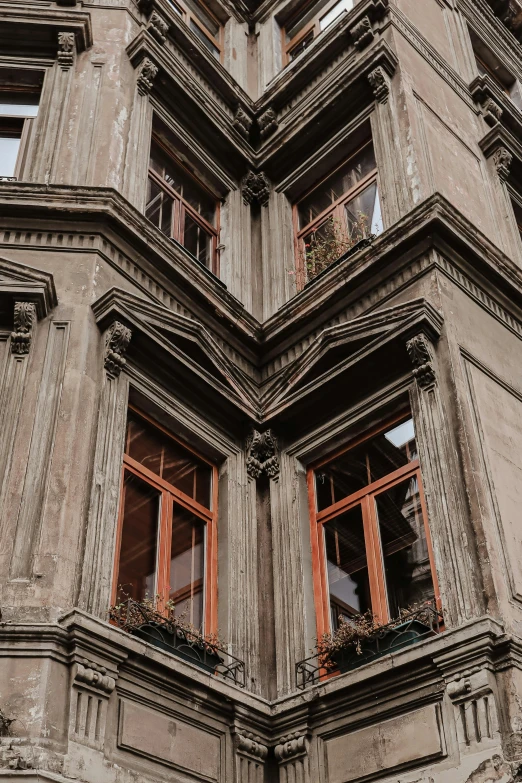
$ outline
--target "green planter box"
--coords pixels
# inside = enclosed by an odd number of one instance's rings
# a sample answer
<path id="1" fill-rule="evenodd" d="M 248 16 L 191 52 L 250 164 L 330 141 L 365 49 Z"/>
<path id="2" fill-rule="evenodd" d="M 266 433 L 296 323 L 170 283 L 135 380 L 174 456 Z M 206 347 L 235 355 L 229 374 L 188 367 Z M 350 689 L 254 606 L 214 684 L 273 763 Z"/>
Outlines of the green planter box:
<path id="1" fill-rule="evenodd" d="M 341 673 L 347 672 L 372 661 L 429 637 L 437 634 L 430 626 L 417 620 L 413 620 L 404 623 L 375 636 L 371 639 L 366 640 L 361 643 L 361 655 L 352 647 L 338 653 L 335 658 L 335 663 Z"/>
<path id="2" fill-rule="evenodd" d="M 185 633 L 180 629 L 172 631 L 158 623 L 150 622 L 132 630 L 131 634 L 139 638 L 187 661 L 209 672 L 214 673 L 219 665 L 225 660 L 216 652 L 209 651 L 204 644 L 190 641 Z"/>

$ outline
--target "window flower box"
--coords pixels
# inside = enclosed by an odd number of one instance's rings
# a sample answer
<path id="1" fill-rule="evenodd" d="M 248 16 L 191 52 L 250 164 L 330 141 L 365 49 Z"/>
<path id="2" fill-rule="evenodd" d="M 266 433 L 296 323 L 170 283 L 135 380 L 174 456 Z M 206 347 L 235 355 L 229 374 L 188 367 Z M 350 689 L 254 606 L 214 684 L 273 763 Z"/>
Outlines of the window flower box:
<path id="1" fill-rule="evenodd" d="M 189 633 L 180 628 L 156 622 L 151 622 L 132 629 L 131 634 L 159 648 L 201 668 L 212 673 L 216 672 L 217 667 L 224 663 L 224 658 L 212 647 L 203 641 L 191 637 Z"/>

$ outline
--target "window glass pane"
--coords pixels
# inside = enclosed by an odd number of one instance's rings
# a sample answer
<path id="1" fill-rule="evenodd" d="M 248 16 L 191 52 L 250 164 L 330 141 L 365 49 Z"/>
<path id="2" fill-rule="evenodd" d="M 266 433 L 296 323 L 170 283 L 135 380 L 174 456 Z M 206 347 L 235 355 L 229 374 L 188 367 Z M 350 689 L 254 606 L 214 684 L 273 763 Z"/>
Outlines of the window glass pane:
<path id="1" fill-rule="evenodd" d="M 310 21 L 319 14 L 321 10 L 326 4 L 326 0 L 318 0 L 318 2 L 313 3 L 301 14 L 294 18 L 286 27 L 286 33 L 287 43 L 297 36 Z"/>
<path id="2" fill-rule="evenodd" d="M 187 7 L 198 19 L 205 27 L 210 34 L 216 38 L 218 38 L 220 29 L 220 25 L 203 6 L 194 0 L 184 0 Z"/>
<path id="3" fill-rule="evenodd" d="M 185 494 L 207 508 L 211 508 L 211 490 L 212 468 L 176 441 L 170 438 L 160 430 L 130 411 L 128 419 L 126 443 L 126 452 L 129 456 Z"/>
<path id="4" fill-rule="evenodd" d="M 377 184 L 374 182 L 357 196 L 345 205 L 345 210 L 350 240 L 354 242 L 367 237 L 371 234 L 380 234 L 383 228 Z"/>
<path id="5" fill-rule="evenodd" d="M 0 130 L 0 176 L 7 177 L 13 177 L 16 169 L 16 165 L 20 144 L 20 137 L 14 137 L 10 135 L 4 135 L 5 131 Z"/>
<path id="6" fill-rule="evenodd" d="M 123 498 L 123 519 L 119 566 L 117 581 L 118 601 L 130 598 L 139 601 L 147 597 L 154 598 L 156 591 L 156 557 L 161 501 L 161 493 L 130 472 L 125 471 Z"/>
<path id="7" fill-rule="evenodd" d="M 187 213 L 185 213 L 183 243 L 184 247 L 202 263 L 210 269 L 212 265 L 212 236 L 206 231 Z"/>
<path id="8" fill-rule="evenodd" d="M 369 143 L 363 150 L 338 169 L 317 187 L 298 204 L 299 224 L 300 229 L 304 228 L 345 194 L 349 192 L 358 182 L 375 169 L 376 165 L 373 146 Z"/>
<path id="9" fill-rule="evenodd" d="M 172 0 L 167 0 L 168 5 L 170 6 L 175 13 L 181 17 L 183 17 L 183 12 L 179 6 Z"/>
<path id="10" fill-rule="evenodd" d="M 348 619 L 371 608 L 369 581 L 361 506 L 357 506 L 324 525 L 325 544 L 333 629 L 337 628 L 340 616 Z"/>
<path id="11" fill-rule="evenodd" d="M 304 36 L 298 44 L 291 49 L 290 49 L 288 53 L 290 60 L 292 60 L 298 56 L 303 51 L 310 46 L 314 39 L 314 32 L 312 29 L 309 33 Z"/>
<path id="12" fill-rule="evenodd" d="M 522 93 L 520 83 L 516 79 L 511 86 L 509 90 L 510 99 L 516 107 L 522 110 Z"/>
<path id="13" fill-rule="evenodd" d="M 169 197 L 155 181 L 149 178 L 148 183 L 148 189 L 147 202 L 145 212 L 146 217 L 162 230 L 167 236 L 172 236 L 172 223 L 174 200 Z"/>
<path id="14" fill-rule="evenodd" d="M 382 548 L 390 618 L 398 618 L 401 609 L 406 610 L 414 605 L 434 599 L 434 589 L 417 477 L 413 476 L 375 497 Z"/>
<path id="15" fill-rule="evenodd" d="M 198 38 L 205 46 L 216 58 L 220 58 L 220 51 L 210 39 L 210 38 L 206 36 L 197 24 L 192 20 L 190 20 L 190 28 L 195 34 Z"/>
<path id="16" fill-rule="evenodd" d="M 348 11 L 354 6 L 354 0 L 339 0 L 339 2 L 334 5 L 327 14 L 324 15 L 320 20 L 320 29 L 323 30 L 337 19 L 339 15 Z"/>
<path id="17" fill-rule="evenodd" d="M 178 505 L 174 505 L 173 515 L 172 532 L 169 599 L 176 605 L 175 613 L 177 617 L 182 616 L 184 620 L 193 624 L 196 628 L 201 629 L 203 625 L 204 569 L 204 552 L 205 526 L 203 521 L 191 512 Z"/>
<path id="18" fill-rule="evenodd" d="M 38 112 L 39 100 L 39 95 L 37 94 L 25 91 L 13 91 L 0 89 L 0 116 L 36 117 Z"/>
<path id="19" fill-rule="evenodd" d="M 317 507 L 320 511 L 362 489 L 377 480 L 384 477 L 417 458 L 413 421 L 410 417 L 408 420 L 380 434 L 334 459 L 326 465 L 315 471 Z"/>

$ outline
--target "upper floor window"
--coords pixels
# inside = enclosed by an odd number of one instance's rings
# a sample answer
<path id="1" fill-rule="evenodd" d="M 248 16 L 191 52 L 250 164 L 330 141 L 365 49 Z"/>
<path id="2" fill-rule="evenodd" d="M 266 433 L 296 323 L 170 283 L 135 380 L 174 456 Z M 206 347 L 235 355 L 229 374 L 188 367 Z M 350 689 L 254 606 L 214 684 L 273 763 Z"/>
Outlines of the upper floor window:
<path id="1" fill-rule="evenodd" d="M 297 57 L 301 52 L 308 48 L 314 39 L 341 16 L 352 9 L 359 0 L 314 0 L 301 4 L 297 13 L 289 19 L 284 28 L 283 35 L 284 65 Z"/>
<path id="2" fill-rule="evenodd" d="M 37 115 L 39 103 L 39 85 L 29 82 L 34 81 L 33 74 L 29 73 L 30 79 L 23 79 L 24 72 L 19 72 L 20 76 L 18 82 L 10 79 L 7 72 L 5 79 L 0 71 L 0 178 L 19 178 L 21 173 L 34 119 Z"/>
<path id="3" fill-rule="evenodd" d="M 215 631 L 216 578 L 214 564 L 216 540 L 216 468 L 162 428 L 130 408 L 127 423 L 113 594 L 113 605 L 128 597 L 138 602 L 157 597 L 160 607 L 170 600 L 176 607 L 176 614 L 206 633 Z"/>
<path id="4" fill-rule="evenodd" d="M 223 48 L 222 42 L 223 34 L 223 27 L 206 6 L 201 2 L 194 0 L 168 0 L 169 4 L 176 14 L 184 20 L 187 25 L 203 44 L 217 59 L 221 59 Z"/>
<path id="5" fill-rule="evenodd" d="M 430 600 L 439 608 L 439 595 L 412 418 L 406 417 L 355 443 L 347 450 L 308 470 L 308 477 L 310 493 L 318 633 L 337 629 L 341 618 L 348 621 L 355 616 L 371 610 L 382 625 L 400 616 L 401 611 Z"/>
<path id="6" fill-rule="evenodd" d="M 157 140 L 153 139 L 151 149 L 146 210 L 146 216 L 168 236 L 178 241 L 196 258 L 207 267 L 217 274 L 217 256 L 219 208 L 216 198 L 185 169 Z"/>
<path id="7" fill-rule="evenodd" d="M 299 277 L 305 281 L 312 279 L 362 239 L 381 233 L 383 228 L 378 188 L 376 164 L 372 142 L 367 142 L 363 147 L 317 185 L 295 205 L 297 231 L 296 236 Z"/>

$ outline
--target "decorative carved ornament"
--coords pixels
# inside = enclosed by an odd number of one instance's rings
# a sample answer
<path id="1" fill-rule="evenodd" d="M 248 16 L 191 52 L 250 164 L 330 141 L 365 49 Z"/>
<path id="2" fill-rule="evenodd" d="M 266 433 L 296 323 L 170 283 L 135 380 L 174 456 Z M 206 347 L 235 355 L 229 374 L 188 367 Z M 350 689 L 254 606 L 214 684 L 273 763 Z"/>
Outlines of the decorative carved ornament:
<path id="1" fill-rule="evenodd" d="M 280 764 L 305 754 L 308 752 L 306 736 L 297 732 L 281 737 L 281 738 L 274 751 L 276 759 Z"/>
<path id="2" fill-rule="evenodd" d="M 107 675 L 105 668 L 84 659 L 77 664 L 74 679 L 75 683 L 79 683 L 87 685 L 109 694 L 115 689 L 115 679 Z"/>
<path id="3" fill-rule="evenodd" d="M 374 34 L 369 16 L 364 16 L 350 31 L 351 36 L 355 47 L 359 50 L 363 50 L 367 45 L 371 43 L 374 38 Z"/>
<path id="4" fill-rule="evenodd" d="M 120 375 L 122 368 L 126 365 L 126 360 L 123 355 L 127 350 L 132 334 L 131 330 L 118 321 L 115 321 L 108 330 L 106 338 L 105 349 L 104 366 L 110 378 L 116 378 Z"/>
<path id="5" fill-rule="evenodd" d="M 268 754 L 268 747 L 262 743 L 260 737 L 250 732 L 236 733 L 237 743 L 236 748 L 237 752 L 250 756 L 261 762 L 264 762 Z"/>
<path id="6" fill-rule="evenodd" d="M 247 473 L 251 478 L 256 479 L 264 474 L 270 478 L 276 478 L 279 474 L 280 467 L 278 457 L 276 453 L 277 449 L 277 440 L 270 429 L 260 433 L 255 429 L 247 441 Z"/>
<path id="7" fill-rule="evenodd" d="M 483 111 L 485 120 L 488 125 L 493 126 L 497 124 L 500 120 L 502 116 L 503 112 L 502 108 L 491 98 L 487 98 L 482 106 Z"/>
<path id="8" fill-rule="evenodd" d="M 140 66 L 137 81 L 138 90 L 141 95 L 145 95 L 149 94 L 152 88 L 154 80 L 158 73 L 158 67 L 148 58 L 144 58 Z"/>
<path id="9" fill-rule="evenodd" d="M 436 381 L 436 377 L 433 365 L 433 358 L 430 344 L 424 334 L 419 334 L 409 340 L 406 344 L 407 351 L 414 368 L 413 374 L 421 388 L 428 389 L 434 385 Z"/>
<path id="10" fill-rule="evenodd" d="M 264 140 L 276 130 L 278 126 L 275 110 L 269 107 L 258 119 L 258 125 L 260 132 L 261 139 Z"/>
<path id="11" fill-rule="evenodd" d="M 377 101 L 382 104 L 387 104 L 390 89 L 389 84 L 389 79 L 383 68 L 379 66 L 368 74 L 368 79 L 373 93 Z"/>
<path id="12" fill-rule="evenodd" d="M 30 302 L 16 302 L 14 306 L 14 330 L 11 334 L 11 352 L 16 355 L 24 355 L 29 353 L 34 325 L 36 321 L 36 305 Z"/>
<path id="13" fill-rule="evenodd" d="M 512 154 L 504 147 L 500 147 L 493 153 L 492 160 L 498 175 L 501 180 L 507 180 L 510 172 L 510 168 L 513 158 Z"/>
<path id="14" fill-rule="evenodd" d="M 233 125 L 240 133 L 245 139 L 249 139 L 250 132 L 253 122 L 252 118 L 240 107 L 238 107 L 234 119 Z"/>
<path id="15" fill-rule="evenodd" d="M 75 46 L 75 34 L 72 32 L 58 32 L 58 51 L 57 58 L 62 70 L 66 70 L 70 69 L 74 62 Z"/>
<path id="16" fill-rule="evenodd" d="M 169 29 L 169 25 L 155 10 L 151 16 L 148 27 L 148 29 L 152 36 L 162 45 L 165 43 Z"/>
<path id="17" fill-rule="evenodd" d="M 251 170 L 243 179 L 242 184 L 243 201 L 247 206 L 257 202 L 260 206 L 267 206 L 270 194 L 270 182 L 263 172 L 256 173 Z"/>

